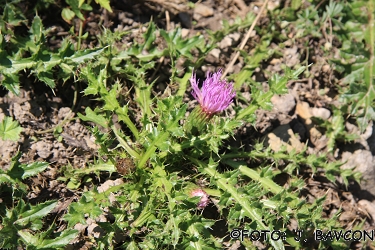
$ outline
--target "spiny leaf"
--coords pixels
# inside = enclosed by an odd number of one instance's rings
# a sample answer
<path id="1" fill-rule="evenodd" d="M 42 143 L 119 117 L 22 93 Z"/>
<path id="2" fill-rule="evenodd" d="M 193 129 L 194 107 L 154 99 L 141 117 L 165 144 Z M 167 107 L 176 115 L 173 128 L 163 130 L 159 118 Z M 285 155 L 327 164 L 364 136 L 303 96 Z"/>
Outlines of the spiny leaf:
<path id="1" fill-rule="evenodd" d="M 108 123 L 106 119 L 101 115 L 98 114 L 89 107 L 86 107 L 85 111 L 86 115 L 82 115 L 81 113 L 78 113 L 79 118 L 83 120 L 84 121 L 90 121 L 95 123 L 105 128 L 108 128 Z"/>
<path id="2" fill-rule="evenodd" d="M 110 91 L 103 95 L 102 94 L 102 98 L 105 103 L 103 107 L 104 110 L 114 111 L 119 108 L 120 108 L 120 106 L 118 102 L 116 97 L 117 97 L 120 88 L 119 84 L 115 84 L 111 89 Z"/>
<path id="3" fill-rule="evenodd" d="M 94 49 L 88 49 L 81 51 L 76 52 L 76 53 L 68 58 L 65 58 L 77 63 L 82 63 L 86 61 L 87 60 L 92 59 L 96 56 L 102 53 L 104 49 L 106 49 L 108 46 L 107 47 Z"/>
<path id="4" fill-rule="evenodd" d="M 42 22 L 39 16 L 35 16 L 31 27 L 31 31 L 33 35 L 33 40 L 36 44 L 40 42 L 43 34 L 43 27 Z"/>
<path id="5" fill-rule="evenodd" d="M 87 192 L 83 194 L 82 198 L 77 202 L 71 203 L 69 207 L 68 213 L 63 217 L 64 220 L 68 222 L 69 227 L 72 227 L 78 223 L 86 224 L 86 221 L 85 214 L 89 214 L 90 218 L 95 219 L 101 214 L 102 214 L 102 210 L 101 210 L 99 205 L 95 203 L 95 200 L 94 195 L 97 193 L 92 191 L 91 192 Z"/>
<path id="6" fill-rule="evenodd" d="M 52 201 L 48 201 L 44 203 L 39 204 L 35 206 L 31 206 L 31 208 L 27 211 L 19 215 L 19 219 L 14 223 L 20 225 L 25 225 L 30 222 L 31 222 L 36 219 L 39 219 L 45 216 L 49 213 L 54 209 L 58 202 L 53 200 Z"/>
<path id="7" fill-rule="evenodd" d="M 3 79 L 0 83 L 0 85 L 4 86 L 7 90 L 12 92 L 13 94 L 18 95 L 19 95 L 20 91 L 20 88 L 18 75 L 14 74 L 4 74 L 3 76 L 2 74 Z M 1 75 L 0 74 L 0 79 L 1 79 Z M 0 68 L 1 70 L 1 66 L 0 64 Z"/>
<path id="8" fill-rule="evenodd" d="M 34 176 L 43 171 L 49 166 L 49 163 L 45 162 L 34 162 L 30 164 L 15 164 L 10 170 L 7 174 L 11 177 L 15 179 L 25 179 L 31 176 Z"/>
<path id="9" fill-rule="evenodd" d="M 42 245 L 44 249 L 45 248 L 52 248 L 54 249 L 67 246 L 79 233 L 79 231 L 77 230 L 71 230 L 67 229 L 69 230 L 64 230 L 61 234 L 61 235 L 53 239 L 48 239 L 44 240 Z"/>

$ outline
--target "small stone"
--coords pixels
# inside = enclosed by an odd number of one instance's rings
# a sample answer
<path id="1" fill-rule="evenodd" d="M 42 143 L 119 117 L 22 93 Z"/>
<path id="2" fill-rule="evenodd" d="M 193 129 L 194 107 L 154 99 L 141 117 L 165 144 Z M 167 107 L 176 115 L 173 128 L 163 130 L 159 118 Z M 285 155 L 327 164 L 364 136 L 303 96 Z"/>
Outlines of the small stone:
<path id="1" fill-rule="evenodd" d="M 277 152 L 281 150 L 283 146 L 286 147 L 287 152 L 292 152 L 290 151 L 295 150 L 300 153 L 303 150 L 304 146 L 294 134 L 292 130 L 288 124 L 286 124 L 278 127 L 268 134 L 266 139 L 265 141 L 265 145 L 270 147 L 273 151 Z"/>
<path id="2" fill-rule="evenodd" d="M 372 220 L 375 221 L 375 206 L 374 202 L 370 202 L 369 200 L 360 200 L 358 203 L 358 207 L 364 212 L 371 216 Z"/>
<path id="3" fill-rule="evenodd" d="M 330 42 L 326 42 L 324 45 L 325 50 L 328 51 L 332 48 L 332 44 Z"/>
<path id="4" fill-rule="evenodd" d="M 288 113 L 295 108 L 296 104 L 296 102 L 292 94 L 286 94 L 284 95 L 274 95 L 271 99 L 271 101 L 274 106 L 274 110 L 276 110 L 282 113 Z"/>
<path id="5" fill-rule="evenodd" d="M 214 48 L 216 49 L 212 49 L 209 54 L 218 59 L 219 59 L 220 53 L 221 52 L 220 49 Z"/>
<path id="6" fill-rule="evenodd" d="M 194 14 L 197 14 L 201 16 L 206 17 L 213 16 L 214 12 L 214 10 L 212 8 L 205 5 L 201 3 L 196 3 L 195 6 L 194 10 Z"/>
<path id="7" fill-rule="evenodd" d="M 269 1 L 269 3 L 267 5 L 267 9 L 270 11 L 272 11 L 280 6 L 280 1 L 278 0 L 274 1 Z"/>
<path id="8" fill-rule="evenodd" d="M 232 39 L 234 42 L 238 42 L 241 37 L 240 33 L 232 33 L 229 35 L 227 36 Z"/>
<path id="9" fill-rule="evenodd" d="M 326 73 L 330 71 L 330 65 L 327 64 L 322 66 L 322 70 L 325 74 Z"/>
<path id="10" fill-rule="evenodd" d="M 305 120 L 310 118 L 312 116 L 311 113 L 309 105 L 307 102 L 298 102 L 296 106 L 296 114 L 300 116 L 301 118 Z"/>
<path id="11" fill-rule="evenodd" d="M 288 67 L 293 67 L 299 63 L 300 63 L 299 56 L 300 58 L 300 54 L 298 52 L 298 48 L 297 46 L 293 46 L 295 47 L 285 49 L 284 54 L 284 58 L 285 62 Z"/>
<path id="12" fill-rule="evenodd" d="M 313 107 L 312 109 L 311 107 L 311 112 L 312 116 L 318 117 L 323 119 L 324 120 L 328 120 L 331 115 L 331 114 L 330 110 L 329 110 L 325 108 L 319 108 Z"/>
<path id="13" fill-rule="evenodd" d="M 280 64 L 281 63 L 281 59 L 279 58 L 273 58 L 270 62 L 271 66 L 272 65 Z"/>
<path id="14" fill-rule="evenodd" d="M 94 237 L 95 238 L 101 238 L 105 235 L 105 231 L 101 228 L 100 228 L 98 224 L 94 223 L 90 224 L 87 228 L 87 234 Z"/>
<path id="15" fill-rule="evenodd" d="M 58 118 L 62 120 L 66 119 L 68 114 L 72 115 L 71 113 L 71 109 L 68 107 L 63 107 L 59 109 L 58 114 Z"/>
<path id="16" fill-rule="evenodd" d="M 222 49 L 228 48 L 232 46 L 233 42 L 233 41 L 229 36 L 225 36 L 221 42 L 219 43 L 219 47 Z"/>
<path id="17" fill-rule="evenodd" d="M 181 30 L 181 34 L 182 38 L 186 38 L 188 35 L 190 31 L 189 29 L 183 28 Z"/>
<path id="18" fill-rule="evenodd" d="M 362 190 L 366 191 L 371 194 L 375 196 L 375 163 L 374 158 L 369 150 L 358 149 L 354 153 L 348 152 L 343 152 L 341 161 L 346 163 L 340 167 L 343 169 L 349 169 L 356 168 L 353 170 L 362 173 L 363 177 L 360 184 Z M 366 198 L 365 196 L 360 198 Z"/>

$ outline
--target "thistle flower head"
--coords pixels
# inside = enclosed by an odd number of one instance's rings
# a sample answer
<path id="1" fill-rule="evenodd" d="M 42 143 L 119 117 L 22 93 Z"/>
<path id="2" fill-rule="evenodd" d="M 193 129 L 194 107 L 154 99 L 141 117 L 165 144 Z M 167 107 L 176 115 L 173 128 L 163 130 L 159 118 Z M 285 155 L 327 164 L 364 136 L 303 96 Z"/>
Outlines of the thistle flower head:
<path id="1" fill-rule="evenodd" d="M 201 197 L 200 201 L 198 203 L 197 207 L 198 209 L 202 209 L 206 207 L 208 205 L 209 201 L 209 197 L 207 193 L 204 190 L 200 189 L 196 189 L 192 191 L 191 190 L 190 196 L 193 197 Z"/>
<path id="2" fill-rule="evenodd" d="M 194 71 L 190 80 L 193 89 L 192 94 L 199 103 L 203 112 L 210 117 L 217 113 L 222 111 L 228 107 L 232 101 L 236 94 L 233 88 L 234 87 L 233 82 L 228 83 L 226 80 L 221 80 L 222 72 L 221 68 L 218 72 L 212 74 L 207 72 L 207 77 L 203 84 L 200 90 L 198 86 L 199 82 L 196 78 Z"/>

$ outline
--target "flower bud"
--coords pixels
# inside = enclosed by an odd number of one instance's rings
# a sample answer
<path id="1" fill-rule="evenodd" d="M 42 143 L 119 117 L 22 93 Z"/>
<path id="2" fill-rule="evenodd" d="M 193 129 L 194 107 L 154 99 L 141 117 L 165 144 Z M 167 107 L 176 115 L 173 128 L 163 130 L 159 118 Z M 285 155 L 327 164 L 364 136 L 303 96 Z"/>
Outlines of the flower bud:
<path id="1" fill-rule="evenodd" d="M 200 90 L 198 86 L 199 82 L 196 78 L 194 71 L 190 80 L 192 87 L 192 94 L 199 104 L 192 112 L 188 119 L 187 123 L 186 130 L 195 134 L 194 130 L 201 131 L 205 125 L 209 122 L 212 116 L 222 111 L 228 107 L 233 100 L 236 95 L 233 82 L 228 83 L 226 80 L 221 80 L 222 71 L 221 68 L 218 72 L 211 74 L 207 72 L 207 77 L 204 81 Z"/>
<path id="2" fill-rule="evenodd" d="M 198 203 L 197 208 L 199 209 L 203 209 L 208 205 L 209 201 L 209 197 L 207 193 L 201 189 L 194 189 L 196 190 L 192 190 L 190 194 L 191 197 L 201 197 L 200 201 Z"/>

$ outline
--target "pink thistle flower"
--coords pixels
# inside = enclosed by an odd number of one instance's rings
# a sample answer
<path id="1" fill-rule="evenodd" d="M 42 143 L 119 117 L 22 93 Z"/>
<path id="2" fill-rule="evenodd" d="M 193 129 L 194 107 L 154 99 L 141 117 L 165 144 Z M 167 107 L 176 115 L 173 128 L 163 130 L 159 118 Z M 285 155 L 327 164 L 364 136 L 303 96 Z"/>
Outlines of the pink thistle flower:
<path id="1" fill-rule="evenodd" d="M 201 197 L 200 201 L 198 203 L 197 209 L 202 209 L 206 207 L 208 205 L 209 201 L 209 197 L 207 193 L 201 189 L 194 189 L 190 194 L 191 197 Z"/>
<path id="2" fill-rule="evenodd" d="M 197 81 L 194 71 L 190 80 L 193 89 L 192 94 L 199 103 L 203 112 L 208 116 L 206 117 L 211 117 L 215 114 L 221 112 L 229 106 L 236 94 L 233 88 L 234 88 L 233 82 L 227 83 L 227 81 L 220 79 L 222 75 L 222 71 L 221 68 L 218 72 L 211 74 L 207 72 L 207 77 L 203 84 L 200 90 L 198 86 L 199 81 Z"/>

